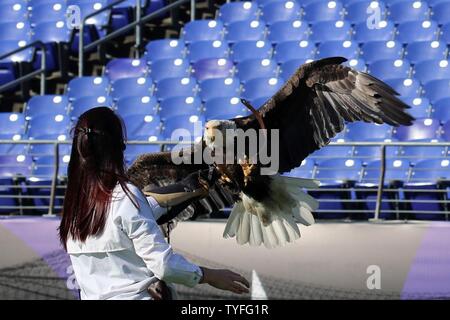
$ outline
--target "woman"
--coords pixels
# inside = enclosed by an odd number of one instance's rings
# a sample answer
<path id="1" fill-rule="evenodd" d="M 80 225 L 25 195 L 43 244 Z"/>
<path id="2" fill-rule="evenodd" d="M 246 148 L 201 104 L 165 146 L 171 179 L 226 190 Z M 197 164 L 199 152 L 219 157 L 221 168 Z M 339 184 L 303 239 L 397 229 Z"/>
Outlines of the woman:
<path id="1" fill-rule="evenodd" d="M 245 278 L 228 270 L 216 270 L 198 266 L 189 262 L 181 256 L 172 252 L 172 248 L 165 240 L 154 218 L 154 214 L 160 215 L 162 210 L 157 201 L 150 197 L 146 198 L 138 188 L 129 183 L 126 177 L 124 165 L 125 135 L 122 120 L 108 107 L 99 107 L 90 110 L 81 115 L 75 127 L 71 156 L 68 168 L 68 182 L 59 232 L 61 241 L 70 256 L 77 281 L 80 287 L 82 299 L 152 299 L 148 288 L 160 280 L 194 287 L 197 283 L 206 283 L 217 288 L 241 294 L 248 292 L 248 283 Z M 204 181 L 200 183 L 198 174 L 191 174 L 180 183 L 183 189 L 198 196 L 197 190 L 204 188 Z M 157 291 L 164 287 L 159 285 Z M 159 187 L 158 194 L 163 191 Z M 184 208 L 178 204 L 176 208 Z M 168 187 L 169 192 L 174 188 Z"/>

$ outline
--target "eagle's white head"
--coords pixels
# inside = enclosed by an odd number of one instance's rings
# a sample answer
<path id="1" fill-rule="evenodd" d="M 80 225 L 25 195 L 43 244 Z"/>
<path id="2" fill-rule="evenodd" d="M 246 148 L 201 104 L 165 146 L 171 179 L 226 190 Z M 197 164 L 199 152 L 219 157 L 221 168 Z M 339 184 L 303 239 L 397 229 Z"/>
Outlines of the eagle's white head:
<path id="1" fill-rule="evenodd" d="M 207 146 L 212 149 L 217 149 L 218 146 L 227 147 L 227 141 L 228 144 L 233 143 L 233 139 L 227 139 L 227 134 L 234 133 L 237 128 L 235 122 L 228 120 L 211 120 L 206 123 L 204 133 L 204 140 Z"/>

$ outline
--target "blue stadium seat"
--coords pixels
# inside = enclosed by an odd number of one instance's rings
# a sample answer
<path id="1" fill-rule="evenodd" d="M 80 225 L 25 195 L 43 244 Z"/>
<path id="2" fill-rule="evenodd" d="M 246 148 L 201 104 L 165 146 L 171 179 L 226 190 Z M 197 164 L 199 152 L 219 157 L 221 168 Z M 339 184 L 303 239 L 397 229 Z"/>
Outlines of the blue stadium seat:
<path id="1" fill-rule="evenodd" d="M 215 58 L 223 58 L 227 57 L 228 53 L 228 46 L 225 42 L 218 40 L 211 41 L 207 40 L 208 41 L 199 41 L 193 42 L 188 46 L 187 57 L 192 65 L 193 64 L 200 60 L 204 59 Z"/>
<path id="2" fill-rule="evenodd" d="M 280 66 L 280 77 L 284 80 L 282 81 L 287 81 L 295 72 L 300 66 L 304 64 L 307 60 L 303 59 L 295 59 L 287 61 Z"/>
<path id="3" fill-rule="evenodd" d="M 356 58 L 358 56 L 359 50 L 358 44 L 349 40 L 344 41 L 329 41 L 320 43 L 317 50 L 316 56 L 318 59 L 323 58 L 337 56 L 342 56 L 348 59 Z"/>
<path id="4" fill-rule="evenodd" d="M 307 22 L 299 20 L 295 20 L 291 21 L 281 21 L 273 24 L 269 27 L 268 32 L 268 38 L 272 44 L 276 44 L 281 42 L 292 41 L 299 41 L 308 39 L 308 33 L 309 27 Z"/>
<path id="5" fill-rule="evenodd" d="M 127 144 L 125 151 L 125 158 L 129 166 L 138 156 L 146 153 L 159 152 L 161 151 L 161 144 Z M 152 142 L 165 140 L 161 134 L 150 134 L 152 135 L 135 136 L 133 140 L 137 141 L 148 142 L 146 141 Z"/>
<path id="6" fill-rule="evenodd" d="M 363 44 L 361 48 L 361 57 L 367 62 L 365 63 L 371 64 L 376 61 L 380 60 L 391 59 L 401 59 L 403 52 L 402 44 L 392 40 L 387 41 L 370 41 Z"/>
<path id="7" fill-rule="evenodd" d="M 196 20 L 189 22 L 184 26 L 181 37 L 184 41 L 188 44 L 195 41 L 208 40 L 212 41 L 215 40 L 222 40 L 223 36 L 223 23 L 219 20 Z"/>
<path id="8" fill-rule="evenodd" d="M 395 25 L 390 21 L 383 20 L 378 23 L 378 27 L 369 29 L 366 22 L 362 22 L 357 24 L 354 29 L 355 36 L 355 40 L 360 43 L 363 43 L 371 41 L 386 41 L 393 40 L 395 35 Z"/>
<path id="9" fill-rule="evenodd" d="M 405 98 L 401 99 L 408 105 L 412 107 L 406 111 L 415 118 L 426 118 L 430 116 L 430 103 L 428 99 L 424 97 L 409 97 Z"/>
<path id="10" fill-rule="evenodd" d="M 350 40 L 351 36 L 351 26 L 349 22 L 341 20 L 336 21 L 321 21 L 316 23 L 312 25 L 311 30 L 310 40 L 311 40 L 317 43 L 327 41 L 341 41 Z"/>
<path id="11" fill-rule="evenodd" d="M 296 1 L 288 0 L 284 2 L 273 2 L 266 5 L 262 8 L 261 15 L 262 19 L 266 22 L 267 26 L 280 21 L 287 21 L 296 19 L 300 17 L 300 6 Z"/>
<path id="12" fill-rule="evenodd" d="M 130 78 L 121 78 L 117 80 L 112 84 L 111 89 L 110 95 L 115 100 L 128 96 L 145 96 L 153 94 L 154 86 L 151 78 L 141 77 L 132 77 Z"/>
<path id="13" fill-rule="evenodd" d="M 432 59 L 439 60 L 445 59 L 447 50 L 446 46 L 444 43 L 437 41 L 417 41 L 419 42 L 414 42 L 407 45 L 405 53 L 405 57 L 413 64 L 426 60 Z"/>
<path id="14" fill-rule="evenodd" d="M 257 58 L 262 59 L 267 59 L 271 57 L 272 51 L 272 47 L 269 42 L 261 40 L 257 41 L 240 41 L 233 44 L 231 48 L 231 58 L 234 63 L 239 63 L 245 60 Z"/>
<path id="15" fill-rule="evenodd" d="M 432 19 L 436 21 L 440 24 L 445 24 L 450 22 L 450 2 L 446 1 L 443 1 L 433 6 L 432 11 Z"/>
<path id="16" fill-rule="evenodd" d="M 195 79 L 193 78 L 183 77 L 185 78 L 170 78 L 162 80 L 157 84 L 156 91 L 156 95 L 160 101 L 164 100 L 168 98 L 180 96 L 196 96 L 196 88 L 197 88 Z"/>
<path id="17" fill-rule="evenodd" d="M 379 60 L 369 65 L 369 73 L 376 77 L 377 77 L 385 81 L 389 79 L 401 78 L 405 78 L 409 77 L 410 69 L 410 65 L 409 61 L 400 59 L 395 60 L 388 59 L 384 60 Z"/>
<path id="18" fill-rule="evenodd" d="M 357 122 L 353 123 L 346 124 L 345 135 L 345 139 L 352 141 L 385 141 L 392 137 L 392 128 L 388 125 L 369 124 L 361 122 Z"/>
<path id="19" fill-rule="evenodd" d="M 184 42 L 177 39 L 159 39 L 151 41 L 146 45 L 145 49 L 146 49 L 144 57 L 151 63 L 161 60 L 166 59 L 172 59 L 183 58 L 186 50 Z"/>
<path id="20" fill-rule="evenodd" d="M 448 46 L 450 43 L 450 23 L 447 23 L 441 27 L 440 38 L 439 40 L 445 42 Z"/>
<path id="21" fill-rule="evenodd" d="M 256 20 L 246 20 L 242 21 L 238 21 L 231 24 L 227 26 L 226 33 L 225 37 L 228 43 L 232 44 L 236 42 L 249 40 L 253 41 L 264 40 L 265 34 L 265 26 L 263 22 Z"/>
<path id="22" fill-rule="evenodd" d="M 207 121 L 214 119 L 228 119 L 240 116 L 246 116 L 249 112 L 241 102 L 238 97 L 228 96 L 230 97 L 221 97 L 215 98 L 208 100 L 205 104 L 205 117 Z"/>
<path id="23" fill-rule="evenodd" d="M 33 58 L 33 54 L 34 52 L 33 48 L 29 48 L 19 52 L 13 55 L 11 55 L 0 61 L 0 66 L 6 68 L 12 72 L 14 67 L 9 67 L 10 62 L 32 62 Z M 28 43 L 24 40 L 17 41 L 15 40 L 0 40 L 0 55 L 2 55 L 10 52 L 26 45 Z"/>
<path id="24" fill-rule="evenodd" d="M 32 118 L 29 123 L 28 134 L 29 139 L 36 140 L 53 140 L 64 141 L 69 140 L 70 118 L 61 114 L 49 116 L 49 114 L 44 114 Z M 52 155 L 54 152 L 54 144 L 37 144 L 35 145 L 29 145 L 28 154 L 33 155 Z M 68 154 L 69 145 L 61 145 L 60 148 L 61 154 Z"/>
<path id="25" fill-rule="evenodd" d="M 32 26 L 36 26 L 38 24 L 45 22 L 49 22 L 66 21 L 66 4 L 64 0 L 56 2 L 49 2 L 40 4 L 32 7 L 29 16 L 29 20 Z"/>
<path id="26" fill-rule="evenodd" d="M 366 72 L 367 67 L 366 66 L 366 62 L 362 59 L 351 59 L 345 62 L 344 61 L 344 65 L 348 66 L 354 69 L 362 72 Z"/>
<path id="27" fill-rule="evenodd" d="M 0 41 L 7 40 L 21 41 L 22 39 L 28 43 L 31 37 L 31 28 L 28 22 L 24 21 L 19 21 L 17 22 L 10 22 L 0 23 L 0 30 L 2 31 L 0 34 Z"/>
<path id="28" fill-rule="evenodd" d="M 446 98 L 440 100 L 433 105 L 432 112 L 432 117 L 439 120 L 443 123 L 450 121 L 450 97 L 446 97 Z"/>
<path id="29" fill-rule="evenodd" d="M 450 121 L 448 121 L 443 125 L 442 130 L 442 136 L 445 141 L 450 142 Z M 449 152 L 450 154 L 450 149 Z"/>
<path id="30" fill-rule="evenodd" d="M 233 74 L 233 62 L 228 59 L 221 58 L 219 59 L 204 59 L 199 61 L 193 66 L 192 73 L 195 78 L 200 82 L 206 79 L 214 78 L 218 78 L 229 77 Z"/>
<path id="31" fill-rule="evenodd" d="M 151 65 L 150 75 L 156 83 L 163 79 L 174 77 L 185 77 L 189 76 L 190 70 L 190 66 L 188 61 L 180 58 L 174 59 L 167 59 L 159 60 Z"/>
<path id="32" fill-rule="evenodd" d="M 259 78 L 247 81 L 244 87 L 243 91 L 241 95 L 248 100 L 252 100 L 263 97 L 269 97 L 276 93 L 280 89 L 283 84 L 283 80 L 272 77 L 273 78 Z"/>
<path id="33" fill-rule="evenodd" d="M 430 99 L 431 103 L 435 103 L 441 99 L 450 97 L 450 77 L 446 79 L 435 80 L 429 81 L 424 87 L 422 93 L 423 94 L 429 99 Z"/>
<path id="34" fill-rule="evenodd" d="M 81 19 L 92 13 L 101 9 L 108 4 L 108 0 L 97 0 L 93 1 L 79 0 L 67 0 L 67 6 L 74 5 L 78 6 L 80 10 L 81 15 Z M 99 31 L 102 27 L 106 27 L 108 25 L 111 11 L 107 10 L 88 19 L 85 24 L 95 26 Z"/>
<path id="35" fill-rule="evenodd" d="M 403 97 L 418 97 L 420 94 L 420 83 L 417 79 L 413 78 L 393 78 L 395 79 L 390 79 L 386 81 L 393 89 Z"/>
<path id="36" fill-rule="evenodd" d="M 408 0 L 404 1 L 401 1 L 394 3 L 389 6 L 388 13 L 388 18 L 396 23 L 402 23 L 408 21 L 422 21 L 427 19 L 429 15 L 429 11 L 428 4 L 425 2 L 413 0 Z"/>
<path id="37" fill-rule="evenodd" d="M 418 41 L 430 41 L 437 40 L 438 34 L 438 24 L 434 21 L 426 20 L 424 21 L 411 21 L 402 23 L 398 26 L 396 40 L 405 44 L 406 44 Z"/>
<path id="38" fill-rule="evenodd" d="M 133 115 L 154 115 L 157 111 L 157 101 L 155 97 L 145 96 L 128 96 L 119 99 L 116 104 L 116 112 L 122 117 Z"/>
<path id="39" fill-rule="evenodd" d="M 267 5 L 268 4 L 275 2 L 284 2 L 287 0 L 257 0 L 256 3 L 257 3 L 259 7 L 263 7 Z"/>
<path id="40" fill-rule="evenodd" d="M 168 119 L 164 122 L 163 131 L 163 135 L 165 140 L 181 141 L 199 141 L 202 136 L 202 131 L 205 124 L 204 118 L 200 116 L 192 115 L 193 116 L 185 115 L 175 116 Z M 166 150 L 171 148 L 172 146 L 166 146 Z"/>
<path id="41" fill-rule="evenodd" d="M 430 118 L 421 118 L 416 120 L 412 126 L 401 126 L 394 129 L 393 137 L 401 141 L 429 141 L 433 140 L 438 139 L 438 134 L 440 125 L 439 120 Z"/>
<path id="42" fill-rule="evenodd" d="M 230 78 L 219 78 L 207 79 L 200 83 L 200 94 L 203 101 L 208 101 L 215 98 L 222 97 L 230 97 L 239 96 L 240 87 L 240 83 L 238 78 L 234 78 L 228 77 Z"/>
<path id="43" fill-rule="evenodd" d="M 10 22 L 25 21 L 27 18 L 27 8 L 25 4 L 15 3 L 2 3 L 0 6 L 0 21 L 3 23 Z"/>
<path id="44" fill-rule="evenodd" d="M 66 115 L 68 107 L 69 101 L 67 96 L 55 95 L 45 95 L 41 96 L 33 96 L 27 103 L 25 109 L 26 118 L 27 120 L 44 115 L 54 116 L 55 115 Z"/>
<path id="45" fill-rule="evenodd" d="M 105 74 L 111 82 L 113 82 L 121 78 L 136 77 L 143 77 L 147 74 L 148 70 L 145 60 L 141 59 L 119 58 L 114 59 L 107 63 L 105 70 Z"/>
<path id="46" fill-rule="evenodd" d="M 313 23 L 319 21 L 325 21 L 330 20 L 334 21 L 342 19 L 343 11 L 343 6 L 341 2 L 332 0 L 334 1 L 323 1 L 313 2 L 309 4 L 304 7 L 304 13 L 303 17 L 305 20 Z"/>
<path id="47" fill-rule="evenodd" d="M 303 160 L 300 166 L 291 170 L 290 172 L 285 174 L 287 176 L 298 178 L 313 178 L 315 169 L 315 163 L 313 159 L 308 159 L 308 158 Z"/>
<path id="48" fill-rule="evenodd" d="M 279 64 L 283 64 L 290 60 L 299 59 L 310 59 L 314 58 L 316 50 L 315 44 L 306 40 L 302 40 L 300 41 L 292 41 L 280 42 L 276 45 L 274 53 L 274 58 Z"/>
<path id="49" fill-rule="evenodd" d="M 80 77 L 72 79 L 68 84 L 66 93 L 70 101 L 75 100 L 79 98 L 87 95 L 91 96 L 92 95 L 98 96 L 107 95 L 109 90 L 109 79 L 105 77 L 88 76 L 84 77 Z"/>
<path id="50" fill-rule="evenodd" d="M 9 139 L 15 140 L 26 139 L 25 133 L 26 124 L 24 114 L 19 113 L 0 112 L 0 126 L 2 129 L 0 135 L 0 139 L 11 140 Z M 0 154 L 24 154 L 25 145 L 17 144 L 0 144 Z"/>
<path id="51" fill-rule="evenodd" d="M 433 80 L 444 79 L 450 79 L 450 69 L 448 60 L 426 60 L 420 62 L 415 65 L 414 70 L 414 74 L 421 82 L 424 85 Z"/>
<path id="52" fill-rule="evenodd" d="M 334 146 L 326 146 L 312 153 L 309 157 L 313 159 L 318 162 L 319 162 L 324 159 L 329 159 L 347 157 L 351 157 L 353 153 L 353 147 L 351 146 L 338 146 L 332 145 Z"/>
<path id="53" fill-rule="evenodd" d="M 127 132 L 127 140 L 136 140 L 140 137 L 145 136 L 158 135 L 161 130 L 161 123 L 159 117 L 155 115 L 131 115 L 123 117 L 123 119 Z"/>
<path id="54" fill-rule="evenodd" d="M 86 97 L 81 97 L 71 103 L 70 114 L 71 118 L 75 120 L 85 112 L 95 107 L 104 106 L 112 107 L 113 103 L 112 99 L 108 96 L 84 96 Z"/>
<path id="55" fill-rule="evenodd" d="M 225 4 L 220 7 L 218 14 L 218 18 L 223 21 L 225 25 L 238 21 L 257 19 L 258 6 L 254 3 L 249 1 L 244 2 L 230 2 Z"/>
<path id="56" fill-rule="evenodd" d="M 391 159 L 386 159 L 385 186 L 386 187 L 392 184 L 393 181 L 398 181 L 402 182 L 407 180 L 409 174 L 410 168 L 410 164 L 408 160 L 397 158 Z M 367 184 L 378 185 L 381 166 L 381 160 L 375 160 L 367 164 L 363 171 L 362 179 L 360 185 Z"/>
<path id="57" fill-rule="evenodd" d="M 172 117 L 177 116 L 183 115 L 190 116 L 194 115 L 199 116 L 201 112 L 201 101 L 198 97 L 190 96 L 175 96 L 166 99 L 160 103 L 160 107 L 159 115 L 162 121 L 164 121 Z"/>
<path id="58" fill-rule="evenodd" d="M 242 83 L 244 83 L 251 79 L 265 77 L 275 77 L 277 73 L 277 64 L 274 60 L 266 59 L 250 59 L 242 62 L 237 65 L 237 70 L 236 74 L 239 78 Z"/>
<path id="59" fill-rule="evenodd" d="M 353 23 L 366 23 L 367 19 L 368 19 L 368 15 L 367 11 L 370 5 L 372 15 L 376 10 L 380 10 L 380 17 L 384 19 L 386 12 L 386 8 L 384 3 L 380 1 L 364 0 L 358 0 L 356 1 L 346 1 L 346 6 L 345 10 L 346 12 L 345 19 Z"/>
<path id="60" fill-rule="evenodd" d="M 440 158 L 445 157 L 446 149 L 445 147 L 435 146 L 431 144 L 426 146 L 404 146 L 399 149 L 399 158 L 404 158 L 409 160 L 413 164 L 419 161 L 426 159 Z"/>
<path id="61" fill-rule="evenodd" d="M 411 200 L 410 205 L 416 219 L 437 220 L 444 220 L 446 216 L 438 213 L 445 210 L 443 204 L 436 201 L 443 201 L 443 193 L 431 192 L 433 190 L 440 189 L 439 180 L 450 180 L 450 172 L 449 167 L 450 161 L 447 159 L 431 159 L 417 162 L 412 171 L 411 177 L 409 182 L 404 185 L 406 199 Z M 430 192 L 421 192 L 413 191 L 416 189 L 430 189 Z M 432 211 L 432 213 L 420 213 L 420 211 Z"/>

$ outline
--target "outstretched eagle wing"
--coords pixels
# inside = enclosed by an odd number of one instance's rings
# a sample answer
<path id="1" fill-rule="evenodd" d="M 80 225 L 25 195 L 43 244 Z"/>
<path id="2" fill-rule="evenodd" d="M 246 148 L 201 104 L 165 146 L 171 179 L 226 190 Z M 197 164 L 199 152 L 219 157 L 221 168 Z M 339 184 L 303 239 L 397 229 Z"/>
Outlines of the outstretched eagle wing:
<path id="1" fill-rule="evenodd" d="M 366 73 L 341 65 L 347 59 L 340 57 L 334 57 L 315 61 L 300 66 L 297 70 L 275 95 L 270 98 L 258 111 L 267 129 L 279 129 L 279 173 L 285 173 L 298 166 L 308 155 L 329 143 L 330 139 L 343 130 L 346 122 L 362 121 L 381 124 L 386 123 L 394 126 L 405 125 L 411 125 L 414 118 L 404 111 L 408 106 L 398 99 L 398 93 L 385 83 Z M 247 117 L 233 119 L 240 128 L 260 128 L 257 119 L 253 114 Z"/>

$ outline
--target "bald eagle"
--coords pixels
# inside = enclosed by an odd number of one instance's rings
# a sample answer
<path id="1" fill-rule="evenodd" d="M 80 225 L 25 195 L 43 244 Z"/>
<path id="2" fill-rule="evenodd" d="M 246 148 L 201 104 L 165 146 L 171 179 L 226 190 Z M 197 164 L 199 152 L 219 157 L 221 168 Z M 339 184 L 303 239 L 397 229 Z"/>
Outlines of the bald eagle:
<path id="1" fill-rule="evenodd" d="M 357 121 L 381 124 L 386 123 L 393 126 L 410 125 L 415 119 L 404 111 L 410 107 L 397 98 L 398 93 L 389 86 L 373 76 L 342 65 L 347 59 L 340 57 L 331 57 L 301 65 L 285 84 L 256 111 L 246 100 L 241 101 L 253 112 L 249 116 L 225 120 L 215 120 L 207 122 L 202 141 L 180 152 L 191 156 L 198 150 L 218 148 L 215 144 L 216 132 L 225 133 L 225 129 L 232 130 L 264 129 L 268 131 L 278 128 L 278 168 L 276 173 L 271 175 L 261 175 L 262 163 L 251 163 L 242 159 L 234 159 L 233 163 L 219 164 L 195 163 L 174 164 L 170 152 L 164 152 L 140 155 L 128 170 L 128 174 L 132 182 L 142 189 L 152 185 L 159 186 L 172 183 L 195 171 L 213 167 L 220 175 L 207 197 L 192 204 L 176 217 L 163 216 L 157 221 L 161 224 L 173 219 L 178 220 L 195 217 L 225 208 L 233 206 L 224 231 L 224 237 L 236 237 L 238 244 L 263 245 L 269 248 L 280 246 L 294 241 L 300 237 L 300 231 L 297 224 L 310 225 L 315 222 L 312 213 L 318 206 L 317 201 L 301 189 L 318 187 L 318 182 L 313 180 L 291 178 L 281 175 L 299 166 L 308 155 L 328 144 L 333 137 L 344 129 L 345 123 Z M 270 147 L 274 142 L 267 138 L 265 148 Z"/>

